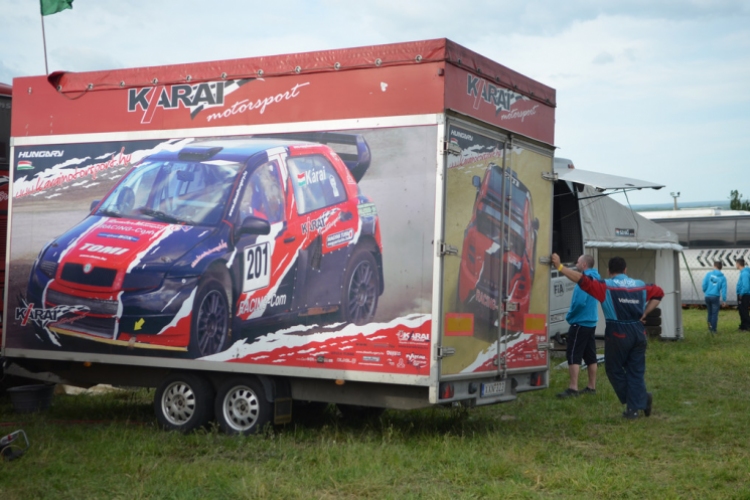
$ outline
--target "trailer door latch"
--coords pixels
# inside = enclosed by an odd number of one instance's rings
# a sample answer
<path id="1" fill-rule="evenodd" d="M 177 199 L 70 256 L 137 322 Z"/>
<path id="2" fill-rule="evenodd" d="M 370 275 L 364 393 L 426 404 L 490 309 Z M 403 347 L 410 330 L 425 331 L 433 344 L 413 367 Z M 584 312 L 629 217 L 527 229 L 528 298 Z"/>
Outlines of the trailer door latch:
<path id="1" fill-rule="evenodd" d="M 451 255 L 458 255 L 458 251 L 457 247 L 453 246 L 441 241 L 439 244 L 439 252 L 440 256 Z"/>
<path id="2" fill-rule="evenodd" d="M 443 141 L 443 154 L 447 154 L 459 156 L 461 155 L 462 151 L 461 147 L 457 144 L 453 142 L 449 141 Z"/>
<path id="3" fill-rule="evenodd" d="M 452 347 L 448 347 L 438 346 L 437 351 L 437 355 L 438 359 L 441 359 L 456 354 L 456 349 Z"/>
<path id="4" fill-rule="evenodd" d="M 555 181 L 559 180 L 559 177 L 557 173 L 553 172 L 542 172 L 541 176 L 543 180 L 551 181 Z"/>

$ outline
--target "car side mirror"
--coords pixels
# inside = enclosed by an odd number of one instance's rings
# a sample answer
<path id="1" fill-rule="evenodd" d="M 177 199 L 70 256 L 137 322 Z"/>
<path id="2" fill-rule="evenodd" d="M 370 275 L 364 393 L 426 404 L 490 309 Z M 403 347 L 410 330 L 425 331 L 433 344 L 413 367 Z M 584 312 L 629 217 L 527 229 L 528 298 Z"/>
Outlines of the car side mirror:
<path id="1" fill-rule="evenodd" d="M 90 212 L 92 212 L 99 204 L 101 200 L 93 200 L 90 205 Z"/>
<path id="2" fill-rule="evenodd" d="M 252 235 L 266 235 L 270 233 L 270 223 L 265 219 L 252 216 L 247 216 L 242 222 L 240 226 L 237 230 L 237 235 L 238 237 L 245 234 Z"/>
<path id="3" fill-rule="evenodd" d="M 475 188 L 479 189 L 481 185 L 481 181 L 480 177 L 475 175 L 475 176 L 472 177 L 472 184 Z"/>

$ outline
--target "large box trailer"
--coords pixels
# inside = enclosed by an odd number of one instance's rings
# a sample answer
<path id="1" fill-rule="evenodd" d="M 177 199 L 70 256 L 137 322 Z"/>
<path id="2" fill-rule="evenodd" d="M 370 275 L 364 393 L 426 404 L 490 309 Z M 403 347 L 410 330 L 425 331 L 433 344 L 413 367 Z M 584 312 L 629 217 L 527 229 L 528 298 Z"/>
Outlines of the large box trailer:
<path id="1" fill-rule="evenodd" d="M 519 393 L 549 386 L 548 331 L 553 194 L 554 90 L 446 39 L 181 65 L 16 78 L 13 83 L 10 202 L 3 354 L 8 372 L 80 385 L 105 383 L 156 388 L 154 409 L 165 428 L 189 431 L 215 418 L 227 433 L 252 433 L 269 421 L 289 421 L 293 401 L 333 402 L 345 408 L 418 408 L 433 405 L 481 405 L 514 400 Z"/>

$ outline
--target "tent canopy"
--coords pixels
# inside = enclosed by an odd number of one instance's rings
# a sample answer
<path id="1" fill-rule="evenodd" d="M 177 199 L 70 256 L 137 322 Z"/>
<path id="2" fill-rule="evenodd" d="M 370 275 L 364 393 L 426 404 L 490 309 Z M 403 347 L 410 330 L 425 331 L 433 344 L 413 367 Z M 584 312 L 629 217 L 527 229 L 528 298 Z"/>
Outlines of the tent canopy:
<path id="1" fill-rule="evenodd" d="M 676 234 L 645 218 L 629 208 L 611 199 L 607 196 L 598 196 L 594 189 L 587 186 L 583 191 L 579 205 L 581 210 L 583 235 L 585 247 L 669 250 L 681 251 L 682 247 Z"/>

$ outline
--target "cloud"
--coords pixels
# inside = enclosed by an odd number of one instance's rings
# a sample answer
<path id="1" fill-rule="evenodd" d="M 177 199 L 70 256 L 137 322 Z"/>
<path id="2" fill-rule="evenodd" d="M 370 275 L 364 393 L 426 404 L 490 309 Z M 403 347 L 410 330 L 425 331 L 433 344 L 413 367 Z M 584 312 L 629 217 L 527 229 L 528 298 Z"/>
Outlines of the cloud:
<path id="1" fill-rule="evenodd" d="M 612 63 L 614 60 L 614 58 L 610 53 L 606 52 L 602 52 L 595 56 L 592 62 L 593 64 L 600 65 Z"/>
<path id="2" fill-rule="evenodd" d="M 271 4 L 257 0 L 178 0 L 80 1 L 72 9 L 45 18 L 50 69 L 81 71 L 218 60 L 447 37 L 557 90 L 556 147 L 582 167 L 657 181 L 683 193 L 681 200 L 725 198 L 726 185 L 747 169 L 750 145 L 745 136 L 750 128 L 750 94 L 746 89 L 750 76 L 750 1 L 737 0 L 554 0 L 479 0 L 461 3 L 443 0 L 372 0 L 354 3 L 349 0 L 284 0 Z M 43 74 L 44 63 L 38 2 L 29 0 L 3 0 L 0 4 L 0 81 L 8 83 L 13 76 Z M 651 197 L 654 193 L 632 193 L 631 201 Z M 721 177 L 695 175 L 708 167 Z"/>

